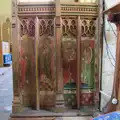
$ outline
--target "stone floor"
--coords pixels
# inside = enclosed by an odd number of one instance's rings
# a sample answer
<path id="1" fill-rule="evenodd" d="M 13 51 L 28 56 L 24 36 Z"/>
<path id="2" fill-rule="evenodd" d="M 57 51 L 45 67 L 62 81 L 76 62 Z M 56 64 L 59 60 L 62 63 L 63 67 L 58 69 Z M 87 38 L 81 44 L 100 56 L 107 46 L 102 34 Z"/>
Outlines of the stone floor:
<path id="1" fill-rule="evenodd" d="M 63 120 L 90 120 L 92 118 L 90 117 L 64 117 Z"/>
<path id="2" fill-rule="evenodd" d="M 91 120 L 91 117 L 60 117 L 54 118 L 56 117 L 51 117 L 47 118 L 43 117 L 41 118 L 16 118 L 18 119 L 14 118 L 10 119 L 11 120 Z"/>
<path id="3" fill-rule="evenodd" d="M 13 82 L 12 71 L 12 66 L 8 67 L 0 68 L 0 120 L 8 120 L 12 110 L 12 106 L 13 92 L 13 85 L 12 80 Z M 40 118 L 37 118 L 36 116 L 36 120 L 51 120 L 51 118 L 53 119 L 53 118 L 57 120 L 90 120 L 91 117 L 84 117 L 86 116 L 80 117 L 54 117 L 50 116 L 52 117 L 42 118 L 44 117 Z M 17 119 L 20 120 L 35 120 L 35 118 L 19 118 L 21 119 Z M 10 119 L 13 120 L 17 120 L 15 119 Z"/>
<path id="4" fill-rule="evenodd" d="M 13 81 L 12 76 L 12 66 L 8 67 L 4 67 L 0 68 L 0 120 L 8 120 L 9 117 L 12 109 L 12 104 L 13 94 L 12 90 L 13 92 L 13 88 L 12 79 Z"/>

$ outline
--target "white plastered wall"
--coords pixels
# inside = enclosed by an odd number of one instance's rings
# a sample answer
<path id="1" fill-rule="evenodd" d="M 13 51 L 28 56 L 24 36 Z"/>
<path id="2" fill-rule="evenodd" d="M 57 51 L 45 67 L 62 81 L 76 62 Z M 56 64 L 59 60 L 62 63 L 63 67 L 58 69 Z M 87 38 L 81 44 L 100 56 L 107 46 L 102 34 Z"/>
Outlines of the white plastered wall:
<path id="1" fill-rule="evenodd" d="M 101 111 L 102 109 L 107 103 L 110 99 L 112 91 L 113 86 L 114 74 L 115 65 L 116 51 L 116 44 L 117 36 L 116 38 L 117 31 L 116 33 L 116 28 L 115 24 L 111 23 L 110 24 L 107 20 L 107 16 L 105 16 L 105 29 L 106 37 L 108 45 L 108 47 L 106 47 L 106 44 L 104 36 L 103 38 L 104 42 L 103 47 L 103 61 L 102 76 L 102 85 L 101 100 Z M 107 8 L 106 9 L 111 7 L 119 2 L 120 0 L 105 0 L 105 4 Z"/>

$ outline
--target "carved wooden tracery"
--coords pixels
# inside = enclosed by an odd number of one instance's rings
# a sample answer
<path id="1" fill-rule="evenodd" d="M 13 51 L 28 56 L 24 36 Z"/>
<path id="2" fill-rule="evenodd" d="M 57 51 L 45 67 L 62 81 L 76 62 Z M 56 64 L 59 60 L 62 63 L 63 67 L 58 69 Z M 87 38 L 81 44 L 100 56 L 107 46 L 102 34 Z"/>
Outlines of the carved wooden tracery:
<path id="1" fill-rule="evenodd" d="M 76 108 L 79 102 L 80 106 L 88 106 L 94 104 L 94 93 L 96 92 L 95 83 L 95 73 L 94 69 L 95 63 L 95 30 L 96 32 L 95 20 L 97 16 L 97 5 L 85 5 L 78 4 L 80 5 L 74 4 L 75 5 L 67 4 L 61 4 L 61 16 L 55 16 L 55 3 L 45 4 L 31 5 L 32 6 L 26 5 L 21 5 L 23 4 L 18 5 L 19 33 L 20 34 L 19 43 L 21 44 L 19 52 L 20 54 L 20 80 L 21 92 L 23 88 L 25 92 L 24 100 L 24 106 L 30 106 L 34 107 L 36 103 L 34 102 L 35 96 L 39 95 L 40 95 L 40 107 L 42 108 L 55 107 L 56 84 L 57 83 L 56 78 L 57 68 L 56 64 L 59 56 L 56 55 L 57 45 L 61 46 L 60 51 L 61 57 L 59 60 L 62 69 L 62 73 L 60 77 L 63 82 L 64 80 L 64 91 L 65 105 Z M 35 82 L 36 75 L 38 78 L 39 89 L 39 93 L 36 95 L 36 88 Z M 59 28 L 58 32 L 62 31 L 62 35 L 59 33 L 57 33 L 58 36 L 56 37 L 56 28 Z M 78 94 L 77 86 L 80 86 L 79 90 L 81 94 Z M 77 104 L 77 96 L 81 99 Z M 81 66 L 81 71 L 78 71 L 78 66 Z M 57 38 L 60 37 L 60 41 L 56 41 Z M 79 74 L 80 80 L 78 84 L 78 76 Z M 35 91 L 31 93 L 31 88 Z M 56 18 L 60 18 L 60 20 L 57 21 Z M 36 70 L 35 72 L 35 66 L 38 66 Z M 35 58 L 36 54 L 38 56 Z M 80 49 L 77 47 L 80 46 Z M 36 48 L 37 45 L 37 50 Z M 38 72 L 38 77 L 37 74 Z"/>
<path id="2" fill-rule="evenodd" d="M 41 99 L 40 104 L 42 108 L 43 106 L 43 108 L 52 106 L 56 103 L 54 103 L 55 99 L 54 100 L 55 96 L 55 90 L 54 92 L 55 88 L 55 48 L 54 31 L 54 19 L 42 18 L 43 19 L 39 19 L 39 35 L 38 52 L 39 50 L 38 55 L 38 62 L 39 68 L 38 72 L 39 72 L 40 95 Z M 47 99 L 48 96 L 51 99 Z"/>
<path id="3" fill-rule="evenodd" d="M 41 36 L 46 35 L 50 36 L 54 36 L 54 19 L 39 19 L 39 35 Z"/>
<path id="4" fill-rule="evenodd" d="M 77 32 L 78 34 L 77 28 L 78 30 L 77 23 L 77 16 L 75 17 L 70 16 L 68 17 L 63 17 L 62 20 L 62 63 L 63 73 L 64 89 L 64 94 L 65 102 L 66 106 L 76 107 L 77 103 L 76 102 L 76 91 L 77 85 L 76 87 L 77 77 L 77 63 L 76 65 L 77 61 Z M 70 87 L 71 85 L 71 89 Z"/>
<path id="5" fill-rule="evenodd" d="M 95 100 L 96 101 L 98 102 L 98 99 L 99 93 L 96 92 L 96 90 L 95 86 L 97 86 L 96 81 L 96 76 L 95 78 L 96 70 L 97 69 L 95 69 L 97 65 L 95 61 L 96 61 L 97 57 L 96 56 L 96 51 L 98 48 L 97 49 L 96 45 L 98 41 L 96 43 L 96 35 L 95 37 L 96 29 L 96 20 L 94 19 L 88 19 L 84 18 L 83 20 L 83 18 L 79 21 L 81 21 L 81 66 L 82 64 L 81 69 L 81 84 L 83 89 L 87 88 L 86 91 L 89 94 L 84 94 L 84 91 L 81 97 L 81 104 L 93 104 Z"/>
<path id="6" fill-rule="evenodd" d="M 19 19 L 19 31 L 20 29 L 19 38 L 19 44 L 20 42 L 18 49 L 19 47 L 19 74 L 20 72 L 19 76 L 20 82 L 19 80 L 20 88 L 20 96 L 23 96 L 19 98 L 21 99 L 23 105 L 28 106 L 35 107 L 34 101 L 35 102 L 34 98 L 35 92 L 35 82 L 33 80 L 35 77 L 35 70 L 34 72 L 35 66 L 35 18 L 30 17 L 26 18 L 27 17 L 23 17 Z M 31 92 L 29 91 L 32 90 Z"/>
<path id="7" fill-rule="evenodd" d="M 68 93 L 73 93 L 71 94 L 72 98 L 69 96 L 68 96 L 65 97 L 68 103 L 70 102 L 70 98 L 71 100 L 71 105 L 75 106 L 75 103 L 72 101 L 76 101 L 75 95 L 76 97 L 76 92 L 72 92 L 76 87 L 75 88 L 75 84 L 77 81 L 77 64 L 74 64 L 78 61 L 76 58 L 78 53 L 77 52 L 77 36 L 78 34 L 77 29 L 78 31 L 77 17 L 73 17 L 69 16 L 71 17 L 64 17 L 62 23 L 62 29 L 63 33 L 62 42 L 63 62 L 63 74 L 64 78 L 65 92 L 68 95 L 69 95 Z M 81 105 L 93 104 L 93 92 L 90 90 L 94 89 L 94 85 L 95 81 L 94 76 L 95 74 L 94 68 L 92 71 L 92 67 L 93 69 L 95 65 L 94 62 L 94 57 L 95 31 L 95 20 L 84 19 L 80 19 L 81 27 L 81 31 L 79 31 L 81 35 L 81 57 L 82 61 L 79 63 L 83 65 L 82 66 L 81 71 L 82 71 L 81 80 L 81 87 L 88 89 L 90 92 L 88 95 L 83 93 L 82 94 L 80 94 L 84 96 L 81 96 Z M 69 88 L 70 82 L 74 86 L 72 91 L 68 90 L 70 91 L 66 92 L 68 86 Z M 65 63 L 65 59 L 66 57 L 66 61 Z M 92 75 L 93 77 L 91 77 Z M 69 80 L 66 80 L 67 79 Z M 90 89 L 91 88 L 93 89 Z M 84 97 L 85 96 L 87 97 Z"/>
<path id="8" fill-rule="evenodd" d="M 74 19 L 69 17 L 66 17 L 62 19 L 62 28 L 63 32 L 62 30 L 63 34 L 62 32 L 63 36 L 67 36 L 71 34 L 71 35 L 76 36 L 77 36 L 77 20 L 75 17 Z"/>
<path id="9" fill-rule="evenodd" d="M 81 31 L 82 29 L 82 37 L 94 37 L 95 35 L 95 20 L 88 20 L 85 19 L 81 20 L 82 27 Z"/>
<path id="10" fill-rule="evenodd" d="M 20 30 L 21 28 L 20 33 L 21 38 L 23 35 L 27 35 L 33 37 L 35 37 L 35 19 L 33 18 L 23 18 L 24 19 L 21 19 L 20 23 L 21 23 L 20 28 Z"/>
<path id="11" fill-rule="evenodd" d="M 39 45 L 38 49 L 39 53 L 38 57 L 39 73 L 40 91 L 54 91 L 55 89 L 55 67 L 53 67 L 55 64 L 55 54 L 54 49 L 55 51 L 54 32 L 54 19 L 40 18 L 39 21 Z M 62 20 L 62 43 L 61 41 L 62 47 L 62 57 L 63 77 L 65 88 L 67 87 L 65 86 L 69 87 L 69 84 L 72 83 L 76 90 L 76 84 L 75 86 L 77 79 L 77 63 L 77 42 L 78 28 L 77 17 L 73 17 L 71 16 L 69 17 L 63 17 Z M 86 75 L 88 71 L 86 71 L 86 67 L 85 69 L 86 64 L 92 64 L 92 68 L 94 65 L 93 61 L 94 53 L 93 51 L 94 47 L 94 41 L 88 40 L 89 39 L 93 38 L 95 34 L 95 24 L 94 20 L 82 19 L 81 21 L 80 19 L 81 25 L 81 33 L 82 39 L 87 38 L 87 40 L 82 41 L 82 65 L 83 65 L 81 69 L 83 73 L 81 77 L 81 82 L 89 86 L 91 83 L 87 80 Z M 20 18 L 21 23 L 20 28 L 20 36 L 25 40 L 24 36 L 35 37 L 35 19 L 33 18 L 22 18 L 21 20 Z M 72 92 L 74 91 L 74 88 L 71 92 L 73 97 L 72 98 L 72 101 L 75 101 L 69 104 L 76 106 L 76 92 Z M 25 72 L 21 74 L 24 78 L 22 78 L 22 85 L 25 80 L 25 79 L 26 66 L 21 69 L 22 72 Z M 92 104 L 93 102 L 90 99 L 89 103 L 87 100 L 86 102 L 86 103 L 81 101 L 81 104 L 85 104 L 88 103 Z M 70 103 L 67 101 L 71 99 L 71 98 L 67 97 L 66 102 Z M 23 64 L 27 63 L 26 58 Z M 92 84 L 94 83 L 94 79 L 91 80 Z M 91 94 L 90 98 L 89 99 L 94 95 L 92 94 Z M 66 89 L 64 92 L 67 94 Z M 88 41 L 88 44 L 84 43 L 86 42 Z M 81 98 L 83 98 L 84 99 L 85 98 L 81 96 Z M 43 105 L 42 107 L 44 107 L 42 102 L 41 104 Z M 21 54 L 22 56 L 22 52 L 21 50 Z M 94 76 L 94 72 L 92 75 Z M 88 101 L 87 95 L 86 97 Z M 46 104 L 47 100 L 44 104 Z M 50 96 L 47 94 L 46 94 L 46 95 Z M 41 98 L 43 97 L 42 95 Z"/>

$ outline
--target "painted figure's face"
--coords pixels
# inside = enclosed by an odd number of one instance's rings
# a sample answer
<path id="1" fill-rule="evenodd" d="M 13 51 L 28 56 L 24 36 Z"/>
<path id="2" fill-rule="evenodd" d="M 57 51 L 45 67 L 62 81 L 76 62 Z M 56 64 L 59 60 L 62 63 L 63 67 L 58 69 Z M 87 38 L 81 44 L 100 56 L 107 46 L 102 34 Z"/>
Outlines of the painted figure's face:
<path id="1" fill-rule="evenodd" d="M 42 53 L 42 55 L 48 55 L 50 53 L 51 41 L 52 40 L 46 38 L 42 40 L 41 39 L 40 45 L 40 49 Z"/>
<path id="2" fill-rule="evenodd" d="M 69 41 L 65 41 L 64 43 L 63 41 L 62 47 L 63 57 L 64 61 L 68 62 L 72 61 L 76 59 L 76 47 L 75 49 L 76 46 L 74 42 Z"/>
<path id="3" fill-rule="evenodd" d="M 92 48 L 90 47 L 88 47 L 84 49 L 83 56 L 83 60 L 84 60 L 86 64 L 90 64 L 92 60 Z"/>

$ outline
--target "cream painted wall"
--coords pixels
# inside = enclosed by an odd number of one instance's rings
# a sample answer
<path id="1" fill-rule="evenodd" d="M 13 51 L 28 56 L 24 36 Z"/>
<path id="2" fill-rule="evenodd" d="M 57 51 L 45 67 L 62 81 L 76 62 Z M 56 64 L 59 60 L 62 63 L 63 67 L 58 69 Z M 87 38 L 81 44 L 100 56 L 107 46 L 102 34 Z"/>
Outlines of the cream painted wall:
<path id="1" fill-rule="evenodd" d="M 54 1 L 56 0 L 18 0 L 18 2 L 47 2 Z M 76 0 L 59 0 L 62 2 L 74 2 Z"/>
<path id="2" fill-rule="evenodd" d="M 55 0 L 17 0 L 20 2 L 48 2 L 53 1 Z"/>
<path id="3" fill-rule="evenodd" d="M 11 0 L 0 0 L 0 20 L 5 20 L 7 16 L 8 17 L 11 17 Z"/>
<path id="4" fill-rule="evenodd" d="M 0 0 L 0 15 L 9 15 L 10 17 L 11 13 L 11 0 Z"/>

